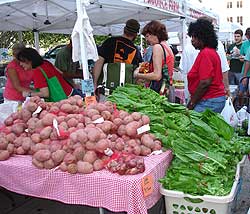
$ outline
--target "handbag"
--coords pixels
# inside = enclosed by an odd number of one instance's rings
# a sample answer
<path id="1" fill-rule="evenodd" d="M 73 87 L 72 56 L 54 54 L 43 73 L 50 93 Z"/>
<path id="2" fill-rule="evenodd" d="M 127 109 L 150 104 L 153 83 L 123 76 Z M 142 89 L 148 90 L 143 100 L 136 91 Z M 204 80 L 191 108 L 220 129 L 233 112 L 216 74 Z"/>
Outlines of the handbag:
<path id="1" fill-rule="evenodd" d="M 46 79 L 49 90 L 49 97 L 47 101 L 52 102 L 57 102 L 64 99 L 67 99 L 68 97 L 65 93 L 59 81 L 56 76 L 49 78 L 48 77 L 44 70 L 40 67 L 39 68 L 40 70 L 43 74 Z"/>
<path id="2" fill-rule="evenodd" d="M 166 53 L 164 48 L 162 44 L 160 44 L 163 50 L 164 54 L 164 64 L 162 68 L 162 79 L 159 81 L 154 81 L 156 80 L 151 81 L 150 85 L 150 89 L 154 90 L 155 91 L 161 95 L 164 95 L 169 94 L 170 80 L 169 74 L 168 72 L 168 68 L 166 62 Z M 150 61 L 152 62 L 152 56 Z"/>

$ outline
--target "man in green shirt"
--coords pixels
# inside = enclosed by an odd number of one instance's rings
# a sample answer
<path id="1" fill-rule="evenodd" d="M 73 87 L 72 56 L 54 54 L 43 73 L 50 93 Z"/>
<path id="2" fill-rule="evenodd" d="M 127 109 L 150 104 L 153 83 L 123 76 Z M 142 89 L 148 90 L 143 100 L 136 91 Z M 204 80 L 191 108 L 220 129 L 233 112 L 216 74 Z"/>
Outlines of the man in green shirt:
<path id="1" fill-rule="evenodd" d="M 56 56 L 55 65 L 57 68 L 63 72 L 63 77 L 69 82 L 73 85 L 74 85 L 73 77 L 74 78 L 81 78 L 82 80 L 82 73 L 79 69 L 79 62 L 73 62 L 72 57 L 72 44 L 71 39 L 69 44 L 68 44 L 60 50 L 58 52 Z"/>
<path id="2" fill-rule="evenodd" d="M 242 44 L 240 51 L 240 53 L 242 57 L 243 61 L 245 56 L 246 55 L 248 50 L 250 46 L 250 28 L 247 28 L 245 34 L 246 39 Z M 242 75 L 244 72 L 244 67 L 245 63 L 244 62 L 242 69 Z"/>
<path id="3" fill-rule="evenodd" d="M 234 33 L 235 44 L 234 42 L 232 45 L 230 45 L 227 51 L 227 59 L 228 59 L 230 63 L 229 78 L 229 84 L 232 85 L 238 85 L 241 77 L 243 76 L 241 74 L 243 62 L 244 61 L 240 60 L 240 50 L 242 45 L 242 41 L 243 31 L 240 29 L 236 30 Z"/>

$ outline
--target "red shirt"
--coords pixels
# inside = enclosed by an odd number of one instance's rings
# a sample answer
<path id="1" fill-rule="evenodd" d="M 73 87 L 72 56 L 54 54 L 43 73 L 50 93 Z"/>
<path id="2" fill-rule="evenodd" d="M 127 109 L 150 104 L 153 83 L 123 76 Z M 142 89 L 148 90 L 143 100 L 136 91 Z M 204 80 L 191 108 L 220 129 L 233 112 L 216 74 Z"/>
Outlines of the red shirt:
<path id="1" fill-rule="evenodd" d="M 44 60 L 43 64 L 40 67 L 43 68 L 44 72 L 47 74 L 48 78 L 52 78 L 50 77 L 56 76 L 61 84 L 63 89 L 64 89 L 66 95 L 69 96 L 72 92 L 73 88 L 65 81 L 61 73 L 49 62 L 45 60 Z M 40 71 L 39 67 L 35 68 L 34 71 L 34 87 L 35 89 L 48 87 L 47 82 L 42 72 Z"/>
<path id="2" fill-rule="evenodd" d="M 201 99 L 207 99 L 219 97 L 225 95 L 222 72 L 221 67 L 221 62 L 219 56 L 216 51 L 215 49 L 209 48 L 205 48 L 200 51 L 191 69 L 188 74 L 187 79 L 188 77 L 188 89 L 191 95 L 191 97 L 193 96 L 201 80 L 205 80 L 211 78 L 212 78 L 212 81 L 210 86 Z"/>
<path id="3" fill-rule="evenodd" d="M 25 97 L 23 97 L 21 92 L 17 91 L 13 86 L 11 81 L 9 77 L 8 70 L 10 69 L 14 69 L 16 72 L 21 86 L 28 89 L 30 86 L 33 76 L 33 71 L 31 70 L 24 70 L 24 69 L 16 60 L 12 60 L 7 66 L 6 74 L 7 78 L 7 79 L 3 95 L 5 99 L 16 101 L 24 101 L 25 99 Z"/>

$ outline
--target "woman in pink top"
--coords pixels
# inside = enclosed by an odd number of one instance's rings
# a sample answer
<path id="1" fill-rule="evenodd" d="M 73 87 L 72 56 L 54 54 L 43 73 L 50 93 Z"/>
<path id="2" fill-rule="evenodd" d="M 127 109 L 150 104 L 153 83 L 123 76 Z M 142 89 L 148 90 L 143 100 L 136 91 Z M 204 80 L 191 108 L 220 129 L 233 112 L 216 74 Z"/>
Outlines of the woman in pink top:
<path id="1" fill-rule="evenodd" d="M 23 97 L 22 92 L 31 92 L 30 85 L 33 78 L 33 71 L 31 70 L 24 70 L 24 69 L 20 64 L 20 63 L 16 58 L 17 54 L 23 49 L 26 47 L 24 45 L 20 43 L 21 44 L 15 44 L 12 49 L 13 53 L 13 60 L 9 63 L 7 67 L 6 72 L 7 79 L 4 92 L 3 95 L 6 102 L 8 100 L 21 102 L 25 100 L 25 97 Z"/>
<path id="2" fill-rule="evenodd" d="M 160 91 L 163 79 L 167 79 L 167 84 L 168 86 L 172 84 L 172 78 L 174 67 L 174 55 L 171 49 L 167 43 L 168 38 L 168 34 L 165 25 L 158 21 L 153 20 L 146 25 L 145 26 L 142 31 L 142 34 L 145 36 L 147 43 L 153 46 L 152 57 L 150 61 L 149 69 L 148 73 L 139 73 L 140 68 L 136 69 L 133 76 L 137 79 L 142 79 L 151 81 L 150 88 L 154 90 L 160 94 Z M 168 77 L 164 76 L 162 70 L 165 63 L 167 65 L 168 73 Z"/>

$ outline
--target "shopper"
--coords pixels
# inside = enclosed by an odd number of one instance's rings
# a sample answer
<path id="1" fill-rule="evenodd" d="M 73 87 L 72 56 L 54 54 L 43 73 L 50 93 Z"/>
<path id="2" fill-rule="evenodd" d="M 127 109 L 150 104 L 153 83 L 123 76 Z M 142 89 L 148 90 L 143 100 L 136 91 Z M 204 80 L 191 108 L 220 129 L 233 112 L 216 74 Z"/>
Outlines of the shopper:
<path id="1" fill-rule="evenodd" d="M 3 95 L 4 99 L 5 102 L 10 101 L 24 102 L 25 98 L 22 94 L 23 92 L 27 92 L 27 93 L 31 91 L 30 86 L 32 81 L 33 75 L 33 71 L 30 69 L 25 70 L 20 64 L 19 60 L 17 58 L 18 53 L 25 48 L 24 44 L 20 43 L 14 45 L 12 49 L 13 55 L 13 60 L 7 65 L 6 72 L 7 81 L 6 82 L 4 91 Z"/>
<path id="2" fill-rule="evenodd" d="M 242 45 L 242 41 L 243 31 L 240 29 L 239 29 L 234 32 L 234 37 L 235 43 L 234 43 L 231 45 L 229 47 L 227 51 L 227 57 L 229 61 L 230 68 L 229 75 L 229 84 L 232 85 L 239 85 L 240 80 L 242 76 L 241 74 L 243 63 L 243 62 L 240 58 L 240 50 Z"/>
<path id="3" fill-rule="evenodd" d="M 188 29 L 188 34 L 191 38 L 192 45 L 200 51 L 192 67 L 187 76 L 188 80 L 188 87 L 191 97 L 187 107 L 196 111 L 201 112 L 208 108 L 216 112 L 220 113 L 225 105 L 225 92 L 222 73 L 220 57 L 216 51 L 218 45 L 218 41 L 215 30 L 213 24 L 209 20 L 203 19 L 199 19 L 195 22 L 191 23 Z"/>
<path id="4" fill-rule="evenodd" d="M 43 59 L 35 49 L 31 48 L 26 48 L 24 49 L 18 53 L 17 57 L 20 62 L 21 66 L 26 70 L 33 69 L 33 73 L 34 89 L 37 89 L 29 93 L 25 92 L 22 94 L 25 96 L 38 96 L 46 98 L 50 97 L 48 85 L 46 79 L 43 74 L 41 70 L 42 68 L 46 74 L 49 78 L 56 76 L 62 87 L 66 95 L 69 97 L 69 96 L 78 95 L 82 96 L 82 95 L 79 91 L 75 89 L 66 81 L 64 79 L 61 71 L 59 70 L 53 65 L 48 61 Z"/>

